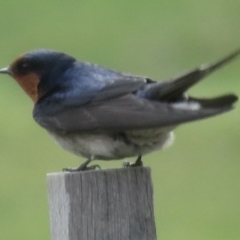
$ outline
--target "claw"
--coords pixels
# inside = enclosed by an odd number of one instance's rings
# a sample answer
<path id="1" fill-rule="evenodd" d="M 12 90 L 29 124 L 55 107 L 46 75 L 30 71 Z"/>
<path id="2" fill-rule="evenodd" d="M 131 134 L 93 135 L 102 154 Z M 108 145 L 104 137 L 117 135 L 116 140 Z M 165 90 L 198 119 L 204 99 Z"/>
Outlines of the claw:
<path id="1" fill-rule="evenodd" d="M 124 168 L 135 167 L 142 167 L 143 165 L 143 163 L 141 157 L 143 156 L 139 155 L 141 156 L 138 156 L 137 160 L 134 162 L 136 163 L 134 163 L 127 161 L 124 162 L 123 165 Z"/>
<path id="2" fill-rule="evenodd" d="M 100 169 L 102 168 L 98 165 L 87 166 L 92 160 L 90 159 L 86 161 L 78 167 L 76 168 L 63 168 L 62 170 L 65 172 L 78 172 L 82 171 L 95 170 L 98 168 L 99 169 Z"/>

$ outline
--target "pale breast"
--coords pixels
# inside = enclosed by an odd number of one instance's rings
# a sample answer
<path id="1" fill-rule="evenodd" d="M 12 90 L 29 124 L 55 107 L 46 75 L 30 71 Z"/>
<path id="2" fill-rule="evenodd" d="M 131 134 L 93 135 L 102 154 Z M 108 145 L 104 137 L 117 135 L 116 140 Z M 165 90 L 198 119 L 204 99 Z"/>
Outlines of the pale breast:
<path id="1" fill-rule="evenodd" d="M 84 157 L 88 159 L 110 160 L 114 160 L 143 155 L 156 150 L 159 150 L 166 147 L 172 143 L 174 139 L 173 133 L 168 131 L 158 131 L 154 130 L 140 131 L 133 131 L 127 132 L 123 134 L 97 133 L 93 134 L 79 133 L 62 134 L 58 133 L 49 132 L 56 142 L 66 150 L 76 155 Z"/>

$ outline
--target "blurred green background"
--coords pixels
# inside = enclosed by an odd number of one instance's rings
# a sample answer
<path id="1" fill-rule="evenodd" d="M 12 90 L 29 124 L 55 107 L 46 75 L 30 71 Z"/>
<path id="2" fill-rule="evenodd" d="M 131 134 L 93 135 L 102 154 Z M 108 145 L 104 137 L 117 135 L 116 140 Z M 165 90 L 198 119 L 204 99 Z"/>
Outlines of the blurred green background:
<path id="1" fill-rule="evenodd" d="M 182 1 L 106 1 L 83 1 L 79 0 L 71 1 L 56 0 L 48 1 L 10 1 L 2 0 L 0 10 L 0 66 L 5 67 L 17 56 L 29 50 L 40 48 L 48 48 L 66 52 L 80 59 L 92 62 L 115 69 L 140 75 L 146 75 L 155 79 L 163 80 L 203 63 L 214 61 L 240 47 L 240 1 L 207 0 L 197 1 L 188 0 Z M 238 107 L 235 111 L 218 117 L 182 126 L 176 130 L 176 140 L 174 146 L 164 151 L 144 156 L 145 165 L 152 168 L 155 197 L 155 214 L 159 240 L 240 240 L 240 111 Z M 0 97 L 0 239 L 25 239 L 50 239 L 46 183 L 46 173 L 59 171 L 65 166 L 76 166 L 84 160 L 66 152 L 56 145 L 44 130 L 37 125 L 31 117 L 32 103 L 15 82 L 7 76 L 1 76 Z M 240 58 L 230 65 L 211 76 L 189 92 L 198 96 L 209 96 L 233 91 L 240 95 Z M 100 162 L 104 168 L 121 167 L 122 161 L 108 163 Z"/>

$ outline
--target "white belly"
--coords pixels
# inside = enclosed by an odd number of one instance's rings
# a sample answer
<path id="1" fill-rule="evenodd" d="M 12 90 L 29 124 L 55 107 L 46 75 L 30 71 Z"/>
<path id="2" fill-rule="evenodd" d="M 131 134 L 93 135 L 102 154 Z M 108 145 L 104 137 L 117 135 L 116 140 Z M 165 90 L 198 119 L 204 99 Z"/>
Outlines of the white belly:
<path id="1" fill-rule="evenodd" d="M 142 130 L 140 131 L 132 131 L 125 133 L 126 137 L 125 138 L 119 137 L 114 138 L 112 134 L 103 133 L 93 134 L 80 133 L 62 134 L 50 132 L 49 133 L 60 146 L 76 155 L 84 157 L 88 159 L 111 160 L 120 159 L 142 155 L 146 154 L 153 151 L 162 149 L 170 145 L 174 141 L 174 136 L 172 132 L 159 130 L 158 131 L 154 130 L 154 135 L 152 130 Z"/>

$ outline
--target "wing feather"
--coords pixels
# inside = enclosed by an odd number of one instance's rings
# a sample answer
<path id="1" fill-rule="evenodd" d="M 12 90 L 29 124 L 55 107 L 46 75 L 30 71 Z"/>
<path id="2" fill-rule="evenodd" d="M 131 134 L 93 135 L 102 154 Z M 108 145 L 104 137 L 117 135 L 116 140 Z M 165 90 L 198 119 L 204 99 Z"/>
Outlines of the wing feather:
<path id="1" fill-rule="evenodd" d="M 108 101 L 104 101 L 96 102 L 75 108 L 67 109 L 56 114 L 52 115 L 46 115 L 36 107 L 34 111 L 34 118 L 41 126 L 49 130 L 52 130 L 65 132 L 88 131 L 100 130 L 103 131 L 119 131 L 143 129 L 156 128 L 171 126 L 204 118 L 224 112 L 232 109 L 232 107 L 228 106 L 209 108 L 193 108 L 191 103 L 186 102 L 186 105 L 179 105 L 173 102 L 172 104 L 148 100 L 140 98 L 132 94 L 128 94 L 121 97 L 109 99 Z"/>

